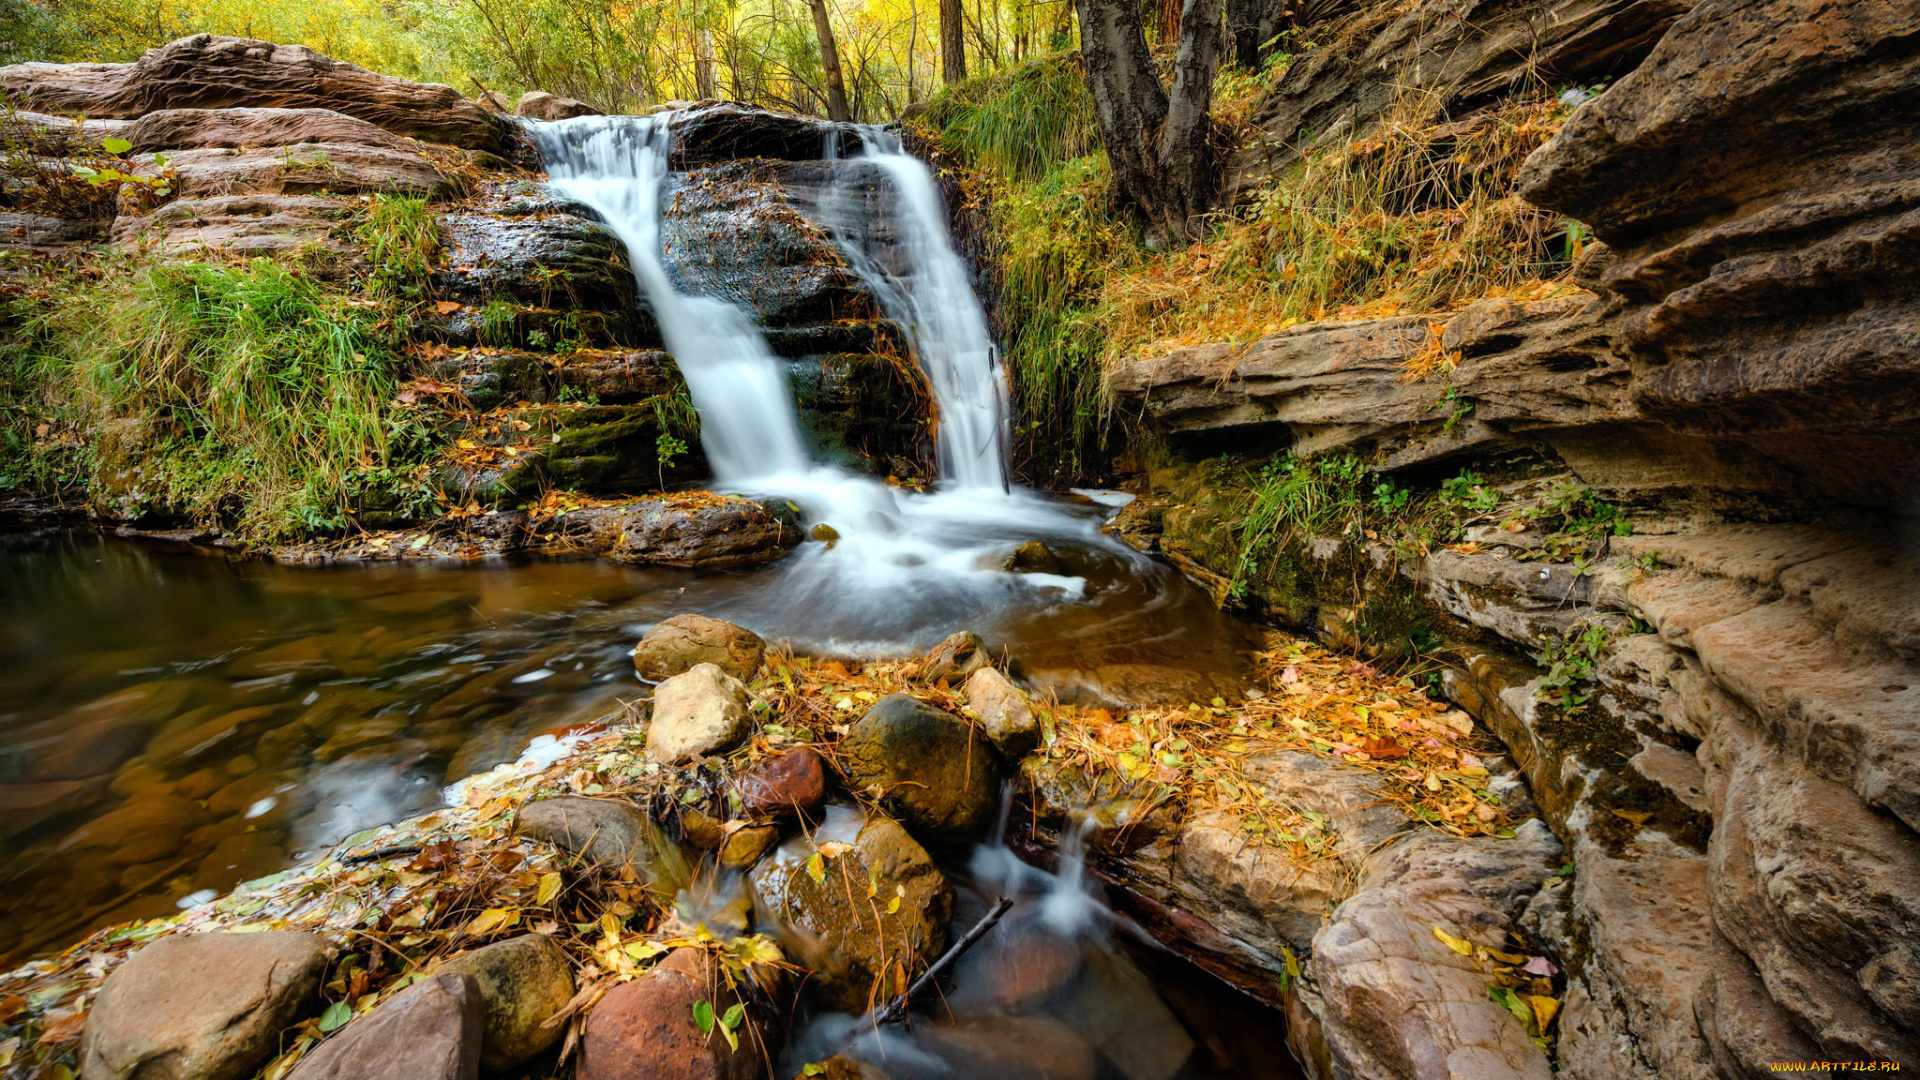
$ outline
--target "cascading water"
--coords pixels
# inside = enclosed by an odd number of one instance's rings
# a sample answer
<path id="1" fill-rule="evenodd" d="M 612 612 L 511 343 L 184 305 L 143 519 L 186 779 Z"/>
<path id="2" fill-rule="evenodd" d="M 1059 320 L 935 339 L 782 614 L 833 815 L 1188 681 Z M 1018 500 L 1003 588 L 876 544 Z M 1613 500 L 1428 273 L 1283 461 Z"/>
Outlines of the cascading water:
<path id="1" fill-rule="evenodd" d="M 964 262 L 952 248 L 943 198 L 930 168 L 904 150 L 898 137 L 875 126 L 860 127 L 862 154 L 839 167 L 836 185 L 824 207 L 828 224 L 849 264 L 889 316 L 908 333 L 916 359 L 933 387 L 938 410 L 937 454 L 942 479 L 957 487 L 1008 489 L 1009 407 L 1006 377 Z M 830 156 L 838 141 L 830 140 Z"/>
<path id="2" fill-rule="evenodd" d="M 1098 512 L 1036 496 L 1008 483 L 1006 378 L 965 266 L 948 239 L 942 202 L 933 175 L 888 133 L 872 128 L 832 130 L 858 132 L 863 152 L 834 165 L 834 181 L 817 209 L 856 274 L 907 335 L 936 396 L 941 484 L 931 494 L 906 491 L 810 459 L 783 365 L 740 309 L 714 298 L 683 295 L 675 287 L 661 235 L 675 113 L 644 117 L 595 117 L 529 125 L 557 190 L 595 210 L 627 245 L 640 287 L 689 386 L 718 481 L 727 490 L 794 501 L 809 524 L 831 525 L 834 541 L 800 545 L 753 595 L 709 598 L 701 609 L 816 651 L 885 655 L 924 648 L 958 627 L 972 627 L 989 637 L 1016 612 L 1027 626 L 1058 612 L 1076 634 L 1099 633 L 1112 663 L 1133 663 L 1176 647 L 1159 623 L 1167 604 L 1185 604 L 1190 593 L 1171 570 L 1100 534 Z M 1005 565 L 1016 546 L 1035 539 L 1049 543 L 1064 564 L 1055 572 L 1010 572 Z M 1123 611 L 1084 628 L 1073 621 L 1096 609 Z M 1103 596 L 1089 595 L 1089 580 L 1103 581 Z M 1234 647 L 1224 642 L 1190 643 L 1197 648 Z"/>
<path id="3" fill-rule="evenodd" d="M 761 477 L 806 471 L 809 457 L 784 370 L 761 334 L 737 307 L 718 300 L 681 294 L 674 288 L 663 260 L 660 198 L 668 171 L 671 113 L 647 117 L 595 117 L 531 127 L 555 188 L 595 210 L 626 246 L 638 281 L 701 415 L 703 444 L 719 481 L 738 485 Z"/>

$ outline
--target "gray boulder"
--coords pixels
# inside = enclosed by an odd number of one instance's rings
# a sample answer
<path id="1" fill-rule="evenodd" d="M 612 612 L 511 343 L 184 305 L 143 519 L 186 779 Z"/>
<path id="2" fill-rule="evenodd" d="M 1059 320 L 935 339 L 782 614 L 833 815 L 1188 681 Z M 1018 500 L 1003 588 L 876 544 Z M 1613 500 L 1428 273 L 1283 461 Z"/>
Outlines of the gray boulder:
<path id="1" fill-rule="evenodd" d="M 647 737 L 647 753 L 653 760 L 678 765 L 727 749 L 745 736 L 751 724 L 748 693 L 741 682 L 711 663 L 700 663 L 683 673 L 667 679 L 655 690 L 652 718 Z"/>
<path id="2" fill-rule="evenodd" d="M 470 975 L 444 972 L 414 985 L 322 1043 L 293 1070 L 288 1080 L 472 1080 L 478 1075 L 484 1024 L 484 1008 L 480 987 Z"/>
<path id="3" fill-rule="evenodd" d="M 321 1006 L 319 987 L 334 950 L 323 938 L 304 932 L 212 933 L 161 937 L 139 950 L 107 978 L 89 1016 L 80 1052 L 81 1073 L 90 1080 L 239 1080 L 252 1074 L 278 1052 L 284 1029 Z"/>
<path id="4" fill-rule="evenodd" d="M 735 679 L 748 680 L 758 673 L 764 653 L 764 643 L 758 635 L 737 625 L 695 613 L 670 616 L 646 631 L 632 653 L 636 671 L 642 679 L 657 682 L 686 671 L 700 663 L 711 663 Z"/>
<path id="5" fill-rule="evenodd" d="M 986 735 L 960 718 L 902 693 L 882 698 L 849 731 L 840 744 L 840 758 L 853 788 L 877 790 L 884 805 L 922 841 L 935 848 L 953 848 L 969 843 L 984 833 L 996 813 L 1002 765 Z"/>

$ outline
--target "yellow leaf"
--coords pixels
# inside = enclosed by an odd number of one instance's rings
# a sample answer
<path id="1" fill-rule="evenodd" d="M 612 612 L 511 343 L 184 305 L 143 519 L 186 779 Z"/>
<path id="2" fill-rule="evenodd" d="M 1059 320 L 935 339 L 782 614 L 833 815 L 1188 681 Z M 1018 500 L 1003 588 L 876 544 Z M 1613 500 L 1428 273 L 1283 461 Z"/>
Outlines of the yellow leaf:
<path id="1" fill-rule="evenodd" d="M 1535 995 L 1528 995 L 1527 999 L 1537 1019 L 1540 1031 L 1543 1035 L 1557 1013 L 1560 1003 L 1555 999 L 1550 997 Z"/>
<path id="2" fill-rule="evenodd" d="M 650 959 L 667 951 L 666 946 L 650 941 L 636 941 L 628 943 L 622 947 L 625 954 L 637 961 L 644 961 Z"/>
<path id="3" fill-rule="evenodd" d="M 824 862 L 821 853 L 817 852 L 806 861 L 805 868 L 809 876 L 818 884 L 824 884 L 825 873 Z"/>
<path id="4" fill-rule="evenodd" d="M 1644 825 L 1651 817 L 1651 813 L 1613 809 L 1612 814 L 1637 826 Z"/>
<path id="5" fill-rule="evenodd" d="M 1433 926 L 1433 932 L 1438 939 L 1450 949 L 1463 956 L 1470 956 L 1473 951 L 1473 946 L 1470 942 L 1450 934 L 1437 925 Z"/>
<path id="6" fill-rule="evenodd" d="M 1508 965 L 1517 965 L 1526 962 L 1526 956 L 1489 949 L 1483 949 L 1486 955 Z"/>
<path id="7" fill-rule="evenodd" d="M 485 936 L 498 930 L 510 928 L 518 923 L 520 914 L 518 908 L 489 908 L 473 919 L 466 928 L 465 935 L 474 937 Z"/>
<path id="8" fill-rule="evenodd" d="M 886 913 L 890 915 L 898 913 L 901 907 L 902 901 L 901 897 L 895 896 L 890 901 L 886 909 Z"/>
<path id="9" fill-rule="evenodd" d="M 558 871 L 545 873 L 540 878 L 536 896 L 536 905 L 544 906 L 552 902 L 557 896 L 560 891 L 562 883 L 561 875 Z"/>
<path id="10" fill-rule="evenodd" d="M 610 911 L 603 914 L 600 921 L 601 928 L 605 936 L 612 942 L 618 942 L 622 934 L 623 923 L 619 916 Z"/>

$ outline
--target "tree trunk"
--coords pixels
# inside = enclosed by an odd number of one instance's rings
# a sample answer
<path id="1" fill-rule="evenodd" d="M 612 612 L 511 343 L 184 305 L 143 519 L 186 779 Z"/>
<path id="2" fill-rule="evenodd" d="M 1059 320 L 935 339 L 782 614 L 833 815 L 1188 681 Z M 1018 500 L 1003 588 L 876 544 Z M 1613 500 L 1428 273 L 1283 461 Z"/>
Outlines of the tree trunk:
<path id="1" fill-rule="evenodd" d="M 714 99 L 718 97 L 715 75 L 715 62 L 711 30 L 704 28 L 696 30 L 695 71 L 696 93 L 699 99 L 704 100 Z"/>
<path id="2" fill-rule="evenodd" d="M 939 0 L 940 32 L 940 45 L 943 81 L 950 86 L 966 78 L 963 0 Z"/>
<path id="3" fill-rule="evenodd" d="M 837 47 L 829 19 L 826 0 L 811 0 L 812 13 L 821 51 L 823 68 L 827 84 L 827 94 L 830 119 L 836 122 L 851 122 L 852 117 L 848 107 Z"/>
<path id="4" fill-rule="evenodd" d="M 1235 64 L 1250 70 L 1257 69 L 1268 51 L 1264 46 L 1286 28 L 1286 21 L 1295 8 L 1306 6 L 1286 0 L 1225 0 L 1225 21 L 1229 47 Z"/>
<path id="5" fill-rule="evenodd" d="M 1117 203 L 1141 220 L 1149 245 L 1158 248 L 1197 236 L 1218 188 L 1210 112 L 1212 84 L 1222 45 L 1221 0 L 1187 0 L 1182 13 L 1172 88 L 1163 88 L 1146 45 L 1138 3 L 1133 0 L 1076 0 L 1086 81 L 1111 164 Z"/>

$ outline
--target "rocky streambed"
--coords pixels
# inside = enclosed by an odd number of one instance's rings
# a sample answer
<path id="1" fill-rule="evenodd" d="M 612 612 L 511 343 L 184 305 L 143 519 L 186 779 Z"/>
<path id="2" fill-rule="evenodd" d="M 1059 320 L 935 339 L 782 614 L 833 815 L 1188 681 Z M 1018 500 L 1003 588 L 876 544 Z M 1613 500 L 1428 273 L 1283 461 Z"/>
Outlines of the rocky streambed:
<path id="1" fill-rule="evenodd" d="M 397 1076 L 550 1075 L 565 1067 L 580 1077 L 753 1075 L 1127 1077 L 1291 1076 L 1282 1019 L 1224 985 L 1298 1012 L 1311 1034 L 1422 1054 L 1457 1029 L 1494 1041 L 1471 1052 L 1508 1069 L 1537 1035 L 1487 996 L 1490 985 L 1541 1003 L 1554 1000 L 1556 965 L 1509 934 L 1513 906 L 1554 879 L 1558 846 L 1529 813 L 1524 788 L 1467 716 L 1365 666 L 1278 638 L 1228 697 L 1150 708 L 1081 707 L 1028 696 L 970 633 L 956 634 L 919 660 L 868 662 L 799 658 L 730 623 L 686 613 L 658 622 L 619 663 L 659 683 L 557 738 L 545 735 L 520 759 L 448 787 L 439 809 L 354 835 L 298 866 L 192 902 L 185 912 L 100 932 L 61 954 L 16 968 L 4 984 L 16 1071 L 78 1063 L 86 1076 L 141 1076 L 142 1062 L 171 1061 L 185 1075 Z M 1363 950 L 1399 941 L 1388 980 L 1359 960 L 1351 991 L 1324 982 L 1310 1003 L 1296 993 L 1309 944 L 1320 956 L 1346 941 Z M 885 1009 L 955 943 L 978 936 L 899 1016 Z M 1417 1027 L 1370 1004 L 1394 987 L 1451 1028 Z M 1154 951 L 1168 944 L 1211 975 Z M 1355 870 L 1384 851 L 1387 873 Z"/>

